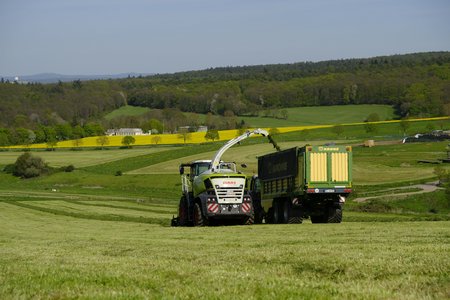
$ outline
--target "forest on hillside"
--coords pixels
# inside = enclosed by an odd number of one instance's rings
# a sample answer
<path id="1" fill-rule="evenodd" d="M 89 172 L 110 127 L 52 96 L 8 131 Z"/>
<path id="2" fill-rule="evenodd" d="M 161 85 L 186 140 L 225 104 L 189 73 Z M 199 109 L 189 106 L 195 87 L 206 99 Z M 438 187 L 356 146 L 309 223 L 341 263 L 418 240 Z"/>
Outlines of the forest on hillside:
<path id="1" fill-rule="evenodd" d="M 75 81 L 70 83 L 42 84 L 35 83 L 21 84 L 0 80 L 0 144 L 20 143 L 27 134 L 36 136 L 35 141 L 43 142 L 52 139 L 76 138 L 97 134 L 107 127 L 137 126 L 136 121 L 129 118 L 103 119 L 104 115 L 126 104 L 154 109 L 146 115 L 146 119 L 139 122 L 147 122 L 151 119 L 167 123 L 172 129 L 190 122 L 181 112 L 208 113 L 209 119 L 257 114 L 260 110 L 279 109 L 291 107 L 358 104 L 388 104 L 394 107 L 399 118 L 450 115 L 450 52 L 429 52 L 414 54 L 385 56 L 363 59 L 352 59 L 272 65 L 213 68 L 205 70 L 115 80 Z M 223 123 L 228 127 L 241 125 Z"/>

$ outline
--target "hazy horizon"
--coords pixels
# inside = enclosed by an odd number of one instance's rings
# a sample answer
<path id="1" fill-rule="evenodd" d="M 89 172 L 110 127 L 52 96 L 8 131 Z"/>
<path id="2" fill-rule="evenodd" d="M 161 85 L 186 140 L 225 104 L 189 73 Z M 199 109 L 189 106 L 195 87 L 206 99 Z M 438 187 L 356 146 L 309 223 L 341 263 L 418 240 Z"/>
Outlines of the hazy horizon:
<path id="1" fill-rule="evenodd" d="M 300 1 L 290 0 L 277 1 L 261 0 L 238 1 L 234 0 L 133 0 L 125 2 L 117 0 L 69 1 L 39 0 L 0 2 L 0 76 L 19 76 L 52 73 L 67 75 L 95 75 L 129 73 L 170 73 L 219 67 L 270 64 L 276 64 L 369 57 L 422 52 L 450 50 L 450 2 L 443 0 L 401 0 L 392 2 L 387 0 Z"/>

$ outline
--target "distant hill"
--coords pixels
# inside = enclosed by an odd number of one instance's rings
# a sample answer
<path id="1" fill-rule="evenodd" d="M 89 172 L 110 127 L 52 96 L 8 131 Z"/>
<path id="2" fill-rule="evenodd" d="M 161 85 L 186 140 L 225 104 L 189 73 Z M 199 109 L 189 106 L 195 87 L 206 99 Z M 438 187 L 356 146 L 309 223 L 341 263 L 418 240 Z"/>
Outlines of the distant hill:
<path id="1" fill-rule="evenodd" d="M 19 82 L 24 83 L 56 83 L 60 81 L 63 82 L 70 82 L 76 80 L 80 80 L 84 81 L 91 80 L 114 79 L 118 79 L 131 77 L 132 78 L 153 75 L 152 73 L 132 73 L 127 73 L 99 75 L 66 75 L 54 73 L 43 73 L 31 75 L 27 75 L 17 76 L 19 78 Z M 9 76 L 0 76 L 0 77 L 11 82 L 15 81 L 15 77 Z"/>

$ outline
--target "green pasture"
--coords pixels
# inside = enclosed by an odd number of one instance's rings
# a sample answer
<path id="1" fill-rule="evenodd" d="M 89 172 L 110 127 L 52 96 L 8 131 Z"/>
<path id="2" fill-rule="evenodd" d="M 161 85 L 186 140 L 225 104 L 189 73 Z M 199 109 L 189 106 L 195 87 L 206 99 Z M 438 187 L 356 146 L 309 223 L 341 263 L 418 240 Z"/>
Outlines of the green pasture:
<path id="1" fill-rule="evenodd" d="M 431 129 L 430 128 L 437 130 L 450 130 L 450 119 L 446 119 L 442 120 L 430 120 L 408 121 L 406 131 L 405 133 L 399 122 L 391 123 L 381 123 L 372 125 L 373 131 L 367 131 L 365 125 L 348 125 L 342 127 L 343 131 L 341 134 L 337 135 L 332 128 L 309 129 L 281 134 L 276 136 L 277 141 L 312 141 L 316 140 L 345 139 L 353 140 L 357 139 L 362 140 L 372 139 L 376 141 L 391 140 L 401 140 L 407 136 L 412 136 L 418 133 L 429 133 Z"/>
<path id="2" fill-rule="evenodd" d="M 149 206 L 123 201 L 90 201 L 32 200 L 18 198 L 0 201 L 0 299 L 21 298 L 53 299 L 82 298 L 111 298 L 128 299 L 132 298 L 233 299 L 312 299 L 445 299 L 450 291 L 450 263 L 449 252 L 450 222 L 350 222 L 339 224 L 264 225 L 197 228 L 174 228 L 157 225 L 159 214 L 146 210 Z"/>
<path id="3" fill-rule="evenodd" d="M 78 168 L 83 167 L 92 166 L 138 156 L 174 149 L 169 146 L 160 147 L 144 148 L 120 149 L 96 150 L 91 150 L 75 151 L 67 150 L 47 151 L 33 151 L 32 154 L 43 158 L 50 166 L 57 167 L 66 166 L 71 164 Z M 4 151 L 0 153 L 0 166 L 13 163 L 17 160 L 15 159 L 23 153 L 17 151 Z"/>
<path id="4" fill-rule="evenodd" d="M 128 105 L 119 108 L 111 112 L 104 116 L 105 120 L 110 120 L 114 118 L 121 117 L 134 116 L 138 116 L 150 111 L 150 109 L 145 107 L 140 107 Z"/>
<path id="5" fill-rule="evenodd" d="M 287 110 L 288 118 L 286 119 L 279 119 L 271 117 L 264 117 L 264 111 L 260 111 L 258 117 L 240 116 L 238 118 L 243 120 L 252 127 L 281 127 L 292 126 L 311 125 L 338 124 L 364 122 L 369 115 L 373 113 L 378 114 L 380 121 L 395 119 L 394 109 L 390 106 L 386 105 L 341 105 L 339 106 L 302 107 L 288 108 L 282 110 Z"/>
<path id="6" fill-rule="evenodd" d="M 77 196 L 95 198 L 100 196 L 114 198 L 129 197 L 147 200 L 157 201 L 160 203 L 169 203 L 173 204 L 179 200 L 181 188 L 181 183 L 178 175 L 173 174 L 145 175 L 129 175 L 119 176 L 90 173 L 82 170 L 76 170 L 73 172 L 67 173 L 63 172 L 39 178 L 23 180 L 4 173 L 0 173 L 0 191 L 11 192 L 38 192 L 51 193 L 46 197 L 53 197 L 57 194 L 67 194 L 68 198 Z"/>
<path id="7" fill-rule="evenodd" d="M 446 149 L 448 142 L 431 142 L 429 143 L 420 143 L 398 144 L 383 146 L 377 146 L 370 148 L 354 147 L 354 163 L 353 165 L 354 179 L 355 184 L 375 184 L 399 182 L 411 180 L 412 181 L 433 177 L 436 165 L 430 164 L 419 163 L 418 160 L 431 160 L 435 161 L 447 157 Z M 450 168 L 447 164 L 443 164 L 443 168 Z"/>

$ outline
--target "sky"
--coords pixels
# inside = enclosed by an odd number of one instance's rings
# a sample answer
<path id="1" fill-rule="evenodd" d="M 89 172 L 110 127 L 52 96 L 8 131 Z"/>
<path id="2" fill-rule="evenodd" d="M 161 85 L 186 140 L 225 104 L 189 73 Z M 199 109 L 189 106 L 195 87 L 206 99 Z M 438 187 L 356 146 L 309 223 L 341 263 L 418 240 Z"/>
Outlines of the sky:
<path id="1" fill-rule="evenodd" d="M 450 0 L 126 0 L 0 0 L 0 75 L 7 76 L 30 75 L 49 72 L 71 75 L 92 75 L 136 72 L 141 73 L 165 73 L 228 66 L 289 63 L 349 58 L 357 58 L 430 51 L 450 51 Z"/>

